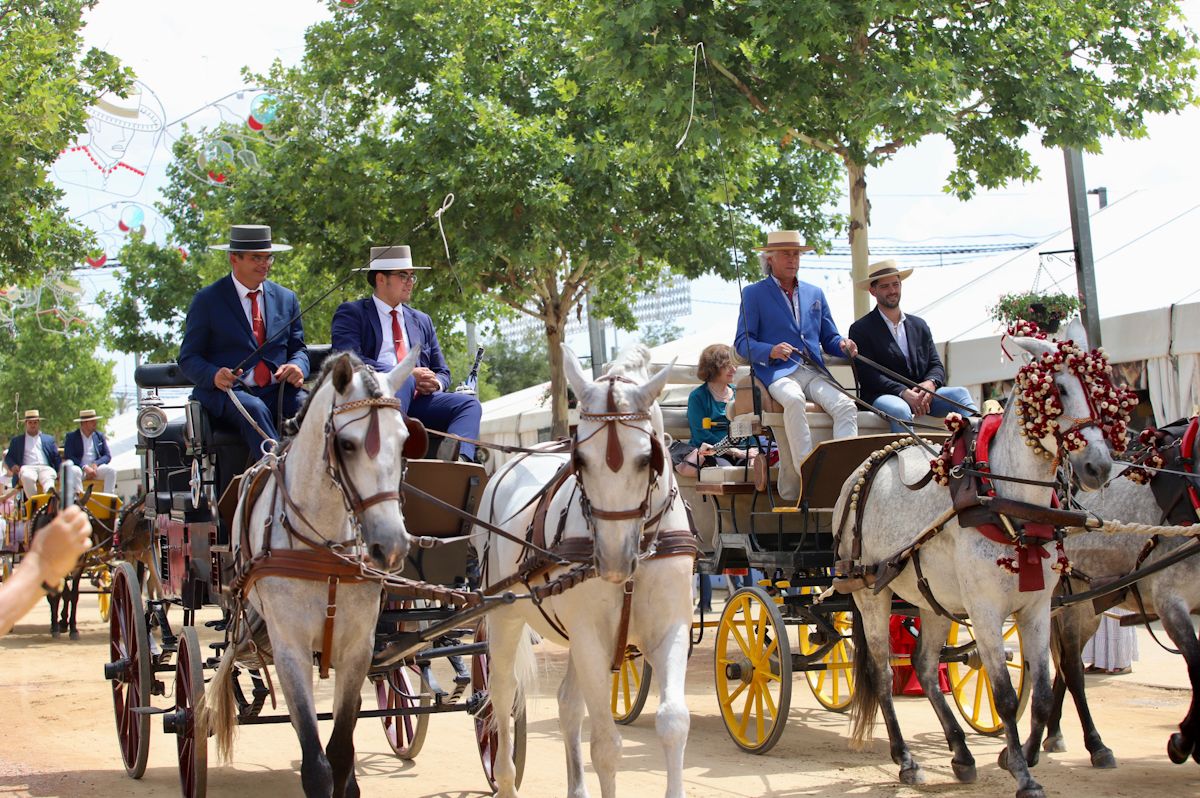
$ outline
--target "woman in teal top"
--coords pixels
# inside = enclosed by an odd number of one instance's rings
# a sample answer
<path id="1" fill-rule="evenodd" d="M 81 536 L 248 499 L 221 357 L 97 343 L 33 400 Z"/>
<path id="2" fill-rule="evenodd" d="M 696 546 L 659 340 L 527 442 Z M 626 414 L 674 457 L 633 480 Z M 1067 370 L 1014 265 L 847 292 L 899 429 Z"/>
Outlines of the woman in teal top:
<path id="1" fill-rule="evenodd" d="M 728 409 L 732 407 L 736 390 L 732 383 L 736 370 L 732 360 L 732 348 L 724 344 L 712 344 L 702 351 L 697 369 L 697 376 L 705 381 L 689 394 L 687 415 L 691 434 L 690 444 L 700 450 L 700 454 L 704 459 L 703 466 L 740 464 L 749 455 L 745 449 L 729 448 L 716 458 L 712 456 L 713 447 L 726 439 L 728 432 Z M 706 417 L 721 427 L 705 429 L 703 422 Z"/>

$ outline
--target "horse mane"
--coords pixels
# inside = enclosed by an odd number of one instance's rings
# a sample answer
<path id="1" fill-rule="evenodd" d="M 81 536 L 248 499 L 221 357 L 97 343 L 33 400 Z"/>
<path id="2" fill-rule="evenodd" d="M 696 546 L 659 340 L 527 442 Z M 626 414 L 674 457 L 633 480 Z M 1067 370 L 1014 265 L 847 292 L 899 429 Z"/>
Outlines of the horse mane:
<path id="1" fill-rule="evenodd" d="M 351 352 L 339 353 L 332 354 L 324 359 L 321 369 L 301 408 L 294 417 L 284 421 L 282 433 L 285 438 L 290 438 L 297 435 L 309 409 L 315 397 L 332 371 L 337 361 L 343 353 L 350 358 L 353 370 L 362 376 L 364 387 L 368 394 L 369 398 L 379 398 L 383 396 L 377 379 L 373 370 L 365 367 L 361 359 Z"/>
<path id="2" fill-rule="evenodd" d="M 610 363 L 606 371 L 606 375 L 628 377 L 639 383 L 645 382 L 649 377 L 649 368 L 651 361 L 651 356 L 648 348 L 639 342 L 634 342 L 624 347 L 617 356 L 615 360 Z"/>

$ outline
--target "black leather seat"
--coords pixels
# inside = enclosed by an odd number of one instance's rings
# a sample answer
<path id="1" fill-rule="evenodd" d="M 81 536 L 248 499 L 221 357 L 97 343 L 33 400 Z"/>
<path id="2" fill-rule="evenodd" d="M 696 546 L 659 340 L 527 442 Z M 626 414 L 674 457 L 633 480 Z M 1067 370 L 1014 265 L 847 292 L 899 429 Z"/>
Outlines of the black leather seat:
<path id="1" fill-rule="evenodd" d="M 168 514 L 172 507 L 172 494 L 178 492 L 188 493 L 190 489 L 190 463 L 185 463 L 184 452 L 185 448 L 186 426 L 183 420 L 168 423 L 161 435 L 148 442 L 154 453 L 155 481 L 155 508 L 158 513 Z"/>

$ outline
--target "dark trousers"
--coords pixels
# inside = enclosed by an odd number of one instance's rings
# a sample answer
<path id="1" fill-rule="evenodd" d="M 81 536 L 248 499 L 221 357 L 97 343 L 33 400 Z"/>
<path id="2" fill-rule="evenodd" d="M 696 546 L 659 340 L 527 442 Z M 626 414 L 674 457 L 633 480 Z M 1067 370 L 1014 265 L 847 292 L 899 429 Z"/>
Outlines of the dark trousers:
<path id="1" fill-rule="evenodd" d="M 264 388 L 240 389 L 236 391 L 238 399 L 255 422 L 270 437 L 279 441 L 275 418 L 281 384 L 283 389 L 283 419 L 294 416 L 307 398 L 307 391 L 286 384 L 276 383 Z M 257 460 L 261 454 L 261 444 L 263 439 L 238 410 L 225 392 L 214 393 L 216 404 L 201 401 L 205 408 L 215 417 L 238 429 L 250 450 L 252 460 Z"/>
<path id="2" fill-rule="evenodd" d="M 476 395 L 464 393 L 439 392 L 414 396 L 415 382 L 411 377 L 396 395 L 401 401 L 406 413 L 419 420 L 429 429 L 475 439 L 479 437 L 482 409 Z M 473 461 L 476 448 L 474 444 L 461 443 L 460 454 Z"/>

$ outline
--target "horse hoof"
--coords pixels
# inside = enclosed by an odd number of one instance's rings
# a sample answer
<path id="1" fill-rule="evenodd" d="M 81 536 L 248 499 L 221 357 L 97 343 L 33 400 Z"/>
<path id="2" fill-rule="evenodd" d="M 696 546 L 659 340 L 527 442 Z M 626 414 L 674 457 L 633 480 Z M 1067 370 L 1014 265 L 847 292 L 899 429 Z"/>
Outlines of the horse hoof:
<path id="1" fill-rule="evenodd" d="M 920 766 L 914 763 L 911 767 L 901 769 L 900 774 L 900 780 L 903 784 L 912 786 L 925 783 L 925 776 Z"/>
<path id="2" fill-rule="evenodd" d="M 1060 735 L 1056 735 L 1051 737 L 1047 737 L 1044 741 L 1042 747 L 1045 752 L 1052 753 L 1063 753 L 1067 751 L 1064 738 Z"/>
<path id="3" fill-rule="evenodd" d="M 1039 785 L 1034 785 L 1024 789 L 1018 790 L 1016 794 L 1017 798 L 1047 798 L 1044 789 Z"/>
<path id="4" fill-rule="evenodd" d="M 1167 751 L 1169 759 L 1175 764 L 1182 764 L 1186 762 L 1189 756 L 1191 756 L 1194 747 L 1190 740 L 1180 733 L 1176 732 L 1171 735 L 1168 742 Z"/>
<path id="5" fill-rule="evenodd" d="M 60 631 L 58 625 L 51 625 L 50 633 L 53 638 L 57 638 L 60 637 Z M 1186 754 L 1185 757 L 1186 760 Z"/>
<path id="6" fill-rule="evenodd" d="M 974 783 L 977 779 L 977 771 L 974 763 L 964 763 L 952 762 L 952 766 L 956 779 L 961 783 L 969 784 Z"/>
<path id="7" fill-rule="evenodd" d="M 1117 763 L 1114 755 L 1110 748 L 1105 747 L 1091 754 L 1091 760 L 1093 768 L 1104 769 L 1113 769 L 1117 767 Z"/>
<path id="8" fill-rule="evenodd" d="M 72 629 L 69 633 L 69 640 L 80 640 L 80 634 L 77 629 Z"/>

